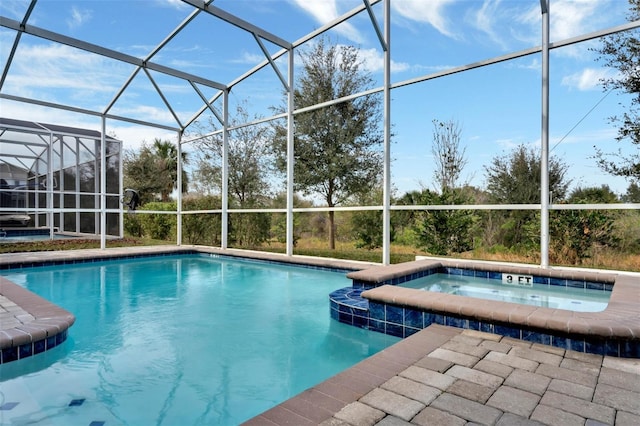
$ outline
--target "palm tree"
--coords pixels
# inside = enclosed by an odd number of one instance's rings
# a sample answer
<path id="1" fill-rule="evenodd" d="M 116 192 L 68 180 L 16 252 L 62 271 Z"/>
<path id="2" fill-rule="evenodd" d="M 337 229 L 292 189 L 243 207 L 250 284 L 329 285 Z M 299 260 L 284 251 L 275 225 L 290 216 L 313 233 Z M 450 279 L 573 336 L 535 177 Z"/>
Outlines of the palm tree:
<path id="1" fill-rule="evenodd" d="M 177 146 L 169 141 L 163 141 L 157 138 L 153 141 L 153 147 L 154 153 L 157 159 L 157 169 L 160 176 L 168 178 L 161 189 L 161 198 L 163 202 L 169 201 L 170 194 L 177 188 L 177 169 L 178 153 Z M 188 184 L 188 175 L 184 169 L 182 172 L 182 192 L 187 192 Z M 183 151 L 181 155 L 182 165 L 188 164 L 187 154 Z"/>

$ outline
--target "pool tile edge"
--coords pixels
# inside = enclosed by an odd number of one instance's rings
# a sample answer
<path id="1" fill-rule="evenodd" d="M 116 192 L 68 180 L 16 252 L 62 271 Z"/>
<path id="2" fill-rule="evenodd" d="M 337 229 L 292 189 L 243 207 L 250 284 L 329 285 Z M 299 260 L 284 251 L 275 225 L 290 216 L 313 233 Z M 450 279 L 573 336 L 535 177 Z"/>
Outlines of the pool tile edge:
<path id="1" fill-rule="evenodd" d="M 13 327 L 7 328 L 2 327 L 0 331 L 0 364 L 14 361 L 52 349 L 66 340 L 67 336 L 67 331 L 75 321 L 74 315 L 41 297 L 13 283 L 4 277 L 0 277 L 0 294 L 20 307 L 19 315 L 24 319 L 20 320 L 16 319 L 16 323 Z"/>

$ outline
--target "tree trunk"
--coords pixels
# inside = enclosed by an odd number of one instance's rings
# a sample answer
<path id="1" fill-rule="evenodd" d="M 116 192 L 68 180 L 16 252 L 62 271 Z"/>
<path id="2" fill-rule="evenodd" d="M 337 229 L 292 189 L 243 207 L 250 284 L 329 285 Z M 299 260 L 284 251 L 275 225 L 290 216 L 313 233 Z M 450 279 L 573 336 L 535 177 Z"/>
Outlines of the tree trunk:
<path id="1" fill-rule="evenodd" d="M 335 213 L 333 210 L 328 212 L 329 214 L 329 247 L 331 250 L 335 250 L 335 228 L 334 213 Z"/>

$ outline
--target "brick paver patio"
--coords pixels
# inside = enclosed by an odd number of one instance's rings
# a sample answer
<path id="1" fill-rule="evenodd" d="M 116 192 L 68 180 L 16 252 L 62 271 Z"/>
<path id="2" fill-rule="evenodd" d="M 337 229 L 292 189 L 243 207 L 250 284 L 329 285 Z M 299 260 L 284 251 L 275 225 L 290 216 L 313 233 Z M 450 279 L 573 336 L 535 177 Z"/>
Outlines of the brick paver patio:
<path id="1" fill-rule="evenodd" d="M 520 341 L 493 334 L 433 325 L 300 395 L 248 421 L 248 426 L 298 425 L 349 426 L 465 425 L 470 424 L 495 425 L 595 425 L 640 426 L 640 360 L 608 357 L 564 350 L 554 347 Z"/>

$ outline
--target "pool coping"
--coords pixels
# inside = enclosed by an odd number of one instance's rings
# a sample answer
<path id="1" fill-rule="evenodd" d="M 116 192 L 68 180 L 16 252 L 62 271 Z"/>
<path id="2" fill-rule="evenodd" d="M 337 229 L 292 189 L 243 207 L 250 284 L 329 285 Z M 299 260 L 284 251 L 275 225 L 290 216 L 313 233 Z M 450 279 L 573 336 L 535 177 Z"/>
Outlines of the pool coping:
<path id="1" fill-rule="evenodd" d="M 523 265 L 511 265 L 472 261 L 458 261 L 438 259 L 423 259 L 407 263 L 367 269 L 347 274 L 350 279 L 378 284 L 429 269 L 444 267 L 477 270 L 496 270 L 507 273 L 551 277 L 570 280 L 612 283 L 613 287 L 608 306 L 602 312 L 578 312 L 489 300 L 478 303 L 478 299 L 457 295 L 438 293 L 386 284 L 363 292 L 361 296 L 371 301 L 473 318 L 479 321 L 491 321 L 543 330 L 549 330 L 565 334 L 573 334 L 590 337 L 632 340 L 640 340 L 640 277 L 623 273 L 581 270 L 547 269 Z"/>
<path id="2" fill-rule="evenodd" d="M 67 337 L 67 330 L 75 323 L 75 315 L 3 277 L 0 277 L 0 294 L 4 297 L 3 308 L 7 317 L 3 318 L 3 323 L 8 321 L 16 325 L 8 328 L 0 327 L 0 364 L 13 361 L 31 356 L 53 348 L 65 341 Z M 11 315 L 13 319 L 8 319 Z"/>
<path id="3" fill-rule="evenodd" d="M 89 260 L 106 260 L 120 258 L 134 258 L 159 255 L 168 255 L 184 253 L 202 253 L 255 260 L 260 260 L 304 266 L 350 271 L 356 271 L 380 265 L 379 263 L 357 261 L 296 255 L 291 257 L 281 253 L 262 252 L 238 249 L 223 249 L 215 247 L 192 245 L 171 246 L 163 245 L 156 246 L 137 246 L 100 249 L 88 249 L 46 252 L 29 252 L 0 254 L 0 269 L 39 266 L 45 264 L 74 263 Z"/>

